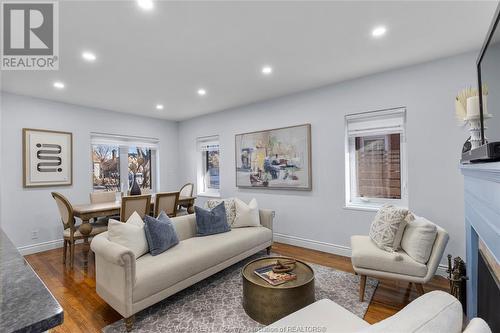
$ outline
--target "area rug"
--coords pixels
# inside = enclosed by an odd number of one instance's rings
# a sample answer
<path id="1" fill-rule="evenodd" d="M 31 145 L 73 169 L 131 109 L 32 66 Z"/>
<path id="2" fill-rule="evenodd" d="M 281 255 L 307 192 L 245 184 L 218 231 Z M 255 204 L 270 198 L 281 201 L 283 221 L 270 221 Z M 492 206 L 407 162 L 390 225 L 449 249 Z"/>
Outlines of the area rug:
<path id="1" fill-rule="evenodd" d="M 245 264 L 252 260 L 265 256 L 265 252 L 261 252 L 210 277 L 136 314 L 136 319 L 133 332 L 255 332 L 263 326 L 250 318 L 245 312 L 242 306 L 242 291 L 241 270 Z M 315 282 L 316 300 L 327 298 L 334 301 L 359 317 L 363 318 L 378 283 L 375 279 L 368 278 L 365 293 L 365 302 L 359 302 L 359 276 L 316 264 L 310 264 L 315 273 Z M 124 321 L 120 320 L 104 328 L 103 333 L 126 332 Z"/>

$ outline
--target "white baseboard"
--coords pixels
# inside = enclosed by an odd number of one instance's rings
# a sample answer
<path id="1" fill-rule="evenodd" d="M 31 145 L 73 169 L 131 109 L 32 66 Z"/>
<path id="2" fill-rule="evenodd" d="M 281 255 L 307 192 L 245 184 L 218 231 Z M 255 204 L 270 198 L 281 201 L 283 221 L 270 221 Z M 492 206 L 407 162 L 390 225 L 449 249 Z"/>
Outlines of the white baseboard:
<path id="1" fill-rule="evenodd" d="M 59 239 L 57 240 L 56 240 L 35 244 L 19 247 L 17 248 L 18 250 L 23 256 L 35 253 L 42 252 L 58 248 L 61 248 L 63 245 L 63 239 Z"/>
<path id="2" fill-rule="evenodd" d="M 347 246 L 339 245 L 330 243 L 307 239 L 299 237 L 282 234 L 278 233 L 274 233 L 274 241 L 281 243 L 292 245 L 324 252 L 342 256 L 351 257 L 351 248 Z M 445 277 L 447 276 L 447 265 L 440 264 L 437 269 L 436 274 Z"/>
<path id="3" fill-rule="evenodd" d="M 274 233 L 274 241 L 286 244 L 297 246 L 320 251 L 333 254 L 349 257 L 351 257 L 351 248 L 347 246 L 339 245 L 334 244 L 330 243 L 307 239 L 299 237 L 282 234 L 278 233 Z"/>

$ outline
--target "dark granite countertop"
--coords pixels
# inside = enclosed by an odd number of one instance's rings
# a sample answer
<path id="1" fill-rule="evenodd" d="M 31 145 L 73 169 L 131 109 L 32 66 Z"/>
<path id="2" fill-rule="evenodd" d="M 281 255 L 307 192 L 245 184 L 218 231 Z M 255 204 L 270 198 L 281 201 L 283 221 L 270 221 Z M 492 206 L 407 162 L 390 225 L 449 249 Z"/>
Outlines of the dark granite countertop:
<path id="1" fill-rule="evenodd" d="M 0 332 L 4 333 L 17 332 L 44 332 L 63 323 L 63 309 L 30 266 L 24 259 L 0 228 Z"/>

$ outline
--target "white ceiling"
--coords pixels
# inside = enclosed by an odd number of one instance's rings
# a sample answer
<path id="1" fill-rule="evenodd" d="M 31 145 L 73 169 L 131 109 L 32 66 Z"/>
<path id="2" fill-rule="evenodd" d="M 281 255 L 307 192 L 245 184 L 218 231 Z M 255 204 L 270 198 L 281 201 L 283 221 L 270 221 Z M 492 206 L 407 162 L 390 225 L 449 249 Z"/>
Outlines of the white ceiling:
<path id="1" fill-rule="evenodd" d="M 147 12 L 140 9 L 134 1 L 68 1 L 60 3 L 60 71 L 3 71 L 1 80 L 2 90 L 76 104 L 173 120 L 180 120 L 365 75 L 476 49 L 481 46 L 497 4 L 493 1 L 420 1 L 410 2 L 378 1 L 313 2 L 309 1 L 254 2 L 155 2 L 154 10 Z M 387 35 L 380 39 L 371 38 L 371 30 L 378 25 L 387 25 Z M 98 60 L 94 63 L 83 62 L 81 54 L 85 49 L 95 52 Z M 266 78 L 259 72 L 265 64 L 273 65 L 274 73 Z M 57 91 L 52 85 L 55 80 L 64 81 L 66 88 Z M 195 92 L 202 87 L 207 90 L 207 96 L 199 97 Z M 166 105 L 162 111 L 154 109 L 157 102 Z"/>

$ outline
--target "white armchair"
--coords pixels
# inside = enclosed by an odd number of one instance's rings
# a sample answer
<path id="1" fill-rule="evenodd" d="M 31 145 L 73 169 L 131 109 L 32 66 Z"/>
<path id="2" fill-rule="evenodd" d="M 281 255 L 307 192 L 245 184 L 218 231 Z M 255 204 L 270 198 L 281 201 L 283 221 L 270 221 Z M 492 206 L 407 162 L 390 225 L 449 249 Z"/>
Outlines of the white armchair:
<path id="1" fill-rule="evenodd" d="M 431 254 L 427 263 L 423 264 L 416 261 L 402 250 L 395 253 L 388 252 L 377 247 L 370 237 L 357 235 L 351 237 L 351 241 L 352 255 L 351 259 L 354 271 L 360 276 L 360 292 L 359 296 L 361 303 L 364 299 L 365 285 L 367 276 L 406 281 L 414 284 L 420 294 L 424 294 L 423 284 L 427 283 L 434 275 L 440 262 L 449 238 L 448 233 L 437 225 L 437 235 L 433 245 Z"/>

